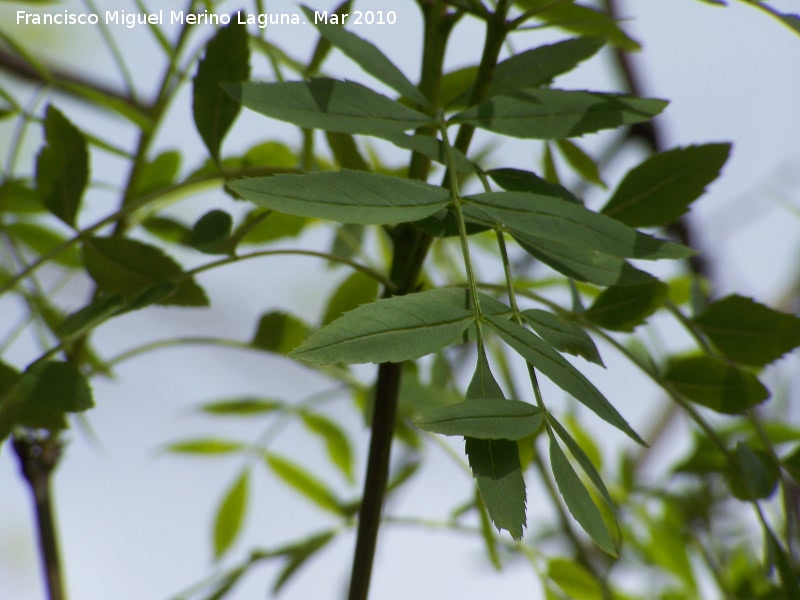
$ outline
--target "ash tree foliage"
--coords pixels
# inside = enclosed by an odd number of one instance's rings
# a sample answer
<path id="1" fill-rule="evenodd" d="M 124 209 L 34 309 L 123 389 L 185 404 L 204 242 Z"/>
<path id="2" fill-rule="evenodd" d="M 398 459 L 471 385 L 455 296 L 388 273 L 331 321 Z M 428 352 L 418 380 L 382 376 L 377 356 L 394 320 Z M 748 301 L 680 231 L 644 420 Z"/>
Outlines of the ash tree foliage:
<path id="1" fill-rule="evenodd" d="M 418 0 L 424 25 L 421 75 L 406 75 L 381 49 L 342 25 L 317 23 L 318 42 L 307 63 L 274 45 L 267 34 L 235 23 L 212 30 L 187 25 L 171 36 L 157 24 L 148 25 L 163 51 L 164 74 L 153 100 L 143 101 L 131 81 L 126 92 L 46 66 L 24 44 L 4 35 L 2 117 L 18 124 L 0 184 L 1 285 L 4 302 L 21 302 L 30 316 L 2 332 L 4 353 L 27 328 L 39 335 L 42 352 L 26 364 L 0 363 L 0 439 L 11 438 L 30 486 L 45 490 L 73 414 L 93 408 L 91 378 L 111 376 L 120 361 L 174 343 L 166 339 L 110 358 L 93 344 L 92 333 L 110 321 L 159 306 L 190 310 L 210 304 L 197 275 L 253 258 L 300 254 L 348 272 L 327 302 L 321 321 L 266 306 L 250 340 L 227 340 L 224 345 L 284 356 L 328 378 L 336 392 L 304 398 L 226 397 L 199 405 L 207 418 L 258 420 L 271 432 L 295 421 L 325 446 L 332 468 L 321 475 L 271 448 L 269 434 L 258 439 L 194 438 L 167 442 L 171 454 L 241 457 L 213 517 L 211 552 L 227 566 L 179 597 L 224 598 L 265 561 L 283 561 L 272 589 L 276 594 L 341 532 L 357 529 L 349 598 L 367 598 L 379 527 L 393 526 L 383 500 L 415 477 L 429 441 L 448 435 L 461 441 L 475 493 L 458 499 L 446 526 L 482 537 L 487 559 L 500 571 L 514 554 L 529 559 L 547 598 L 690 598 L 710 585 L 716 598 L 799 598 L 797 495 L 800 476 L 800 430 L 784 422 L 761 373 L 800 344 L 800 319 L 743 295 L 717 296 L 689 241 L 684 216 L 723 170 L 732 146 L 717 140 L 655 151 L 615 182 L 582 146 L 581 136 L 612 130 L 614 152 L 650 131 L 668 101 L 641 96 L 630 78 L 630 90 L 563 90 L 557 79 L 608 46 L 620 57 L 638 49 L 609 3 L 602 7 L 565 0 Z M 639 460 L 655 440 L 632 428 L 614 397 L 606 397 L 584 372 L 585 364 L 603 365 L 605 353 L 619 353 L 663 391 L 668 416 L 680 412 L 692 421 L 693 448 L 660 487 L 645 482 Z M 321 531 L 302 530 L 289 543 L 232 556 L 248 510 L 259 510 L 250 490 L 254 471 L 263 469 L 331 517 L 334 526 Z M 191 115 L 210 158 L 186 172 L 178 150 L 158 150 L 153 141 L 181 85 L 191 86 Z M 302 143 L 295 147 L 268 137 L 242 154 L 226 154 L 223 142 L 244 109 L 281 122 L 300 128 Z M 128 161 L 128 176 L 117 184 L 118 206 L 92 223 L 83 214 L 95 176 L 91 160 L 102 152 Z M 80 129 L 61 101 L 68 95 L 140 132 L 134 148 L 123 148 L 102 133 Z M 442 66 L 452 31 L 468 20 L 482 22 L 486 34 L 472 66 L 449 72 Z M 319 409 L 331 394 L 346 397 L 372 428 L 368 461 L 354 455 L 352 436 L 333 413 Z M 64 597 L 56 534 L 46 516 L 50 500 L 37 495 L 36 509 L 51 599 Z M 501 145 L 510 136 L 541 147 L 543 160 L 496 167 L 474 138 Z M 656 314 L 672 317 L 694 341 L 694 349 L 672 354 L 641 335 Z M 166 205 L 208 187 L 219 190 L 219 206 L 187 224 L 163 212 Z M 602 440 L 591 433 L 591 419 L 603 420 L 631 442 L 610 466 Z M 336 50 L 380 86 L 326 76 L 325 61 Z M 558 519 L 547 527 L 526 509 L 527 488 L 543 489 Z M 561 41 L 502 51 L 519 33 L 546 27 L 563 33 Z M 313 227 L 332 232 L 330 250 L 280 245 Z M 83 281 L 90 293 L 78 308 L 62 301 L 55 289 L 72 279 Z M 742 0 L 798 33 L 798 18 L 761 2 Z M 30 171 L 22 167 L 23 142 L 37 130 L 42 141 Z M 633 590 L 623 577 L 628 565 L 652 574 L 650 587 Z M 403 166 L 387 165 L 375 149 L 390 146 L 411 157 Z M 365 491 L 343 499 L 328 482 L 334 476 Z M 597 211 L 583 203 L 589 185 L 606 197 Z M 175 258 L 190 252 L 206 261 L 189 270 Z M 651 274 L 654 260 L 671 264 L 666 277 Z M 10 77 L 45 85 L 35 95 Z M 378 364 L 371 379 L 349 365 Z M 188 10 L 216 9 L 216 3 L 191 1 Z M 336 14 L 352 13 L 358 3 L 347 1 Z M 545 394 L 544 378 L 561 391 Z M 312 24 L 314 7 L 302 7 Z M 573 173 L 562 179 L 555 165 Z M 404 450 L 391 462 L 392 446 Z M 565 396 L 578 404 L 565 411 Z M 754 526 L 733 527 L 742 518 Z"/>

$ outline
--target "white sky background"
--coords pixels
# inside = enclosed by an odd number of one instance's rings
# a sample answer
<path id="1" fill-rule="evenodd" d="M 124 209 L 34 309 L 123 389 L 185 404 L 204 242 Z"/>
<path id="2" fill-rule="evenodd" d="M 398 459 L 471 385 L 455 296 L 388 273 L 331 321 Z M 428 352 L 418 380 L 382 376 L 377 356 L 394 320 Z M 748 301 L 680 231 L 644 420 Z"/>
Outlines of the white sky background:
<path id="1" fill-rule="evenodd" d="M 120 366 L 118 380 L 94 382 L 97 408 L 88 414 L 104 448 L 96 448 L 76 429 L 54 481 L 62 550 L 72 599 L 164 599 L 211 572 L 210 519 L 222 493 L 239 472 L 238 458 L 203 460 L 157 455 L 153 450 L 171 440 L 209 434 L 255 439 L 262 428 L 189 415 L 193 403 L 223 396 L 257 394 L 298 401 L 326 383 L 286 360 L 250 353 L 192 348 L 157 352 Z M 735 148 L 721 178 L 693 211 L 703 247 L 718 270 L 718 293 L 738 292 L 776 303 L 793 284 L 800 241 L 800 217 L 782 206 L 800 207 L 800 118 L 798 114 L 800 39 L 766 15 L 737 3 L 724 10 L 692 0 L 627 0 L 622 11 L 633 19 L 625 27 L 645 48 L 634 59 L 644 77 L 648 95 L 672 100 L 660 121 L 669 146 L 732 140 Z M 199 277 L 213 299 L 212 310 L 147 309 L 100 328 L 96 345 L 110 356 L 147 340 L 190 334 L 250 339 L 258 314 L 278 306 L 314 319 L 322 309 L 321 265 L 306 258 L 284 258 L 245 263 Z M 387 527 L 381 532 L 372 596 L 383 600 L 415 598 L 541 597 L 535 573 L 520 560 L 498 575 L 486 564 L 479 539 L 432 530 Z M 0 454 L 0 599 L 21 600 L 43 598 L 30 501 L 8 446 Z M 324 527 L 333 521 L 260 470 L 255 468 L 248 521 L 230 559 L 243 558 L 251 547 L 269 547 Z M 470 480 L 438 450 L 431 446 L 424 474 L 390 505 L 390 514 L 442 518 L 470 493 Z M 414 80 L 419 69 L 420 21 L 415 3 L 360 0 L 361 10 L 396 10 L 398 24 L 354 29 L 375 42 Z M 342 597 L 347 584 L 354 535 L 346 533 L 314 559 L 284 590 L 285 599 Z M 646 426 L 659 396 L 608 350 L 600 348 L 610 372 L 592 369 L 587 373 L 637 429 Z M 32 48 L 38 35 L 55 37 L 44 46 L 66 65 L 119 83 L 96 29 L 84 27 L 79 43 L 69 40 L 74 30 L 53 28 L 25 35 Z M 185 151 L 184 174 L 206 157 L 191 121 L 189 86 L 173 102 L 171 115 L 157 142 L 158 150 L 179 146 Z M 159 75 L 147 30 L 112 29 L 137 81 L 154 82 Z M 318 443 L 293 426 L 277 439 L 273 449 L 302 463 L 331 482 L 336 481 Z M 294 129 L 244 113 L 224 147 L 228 153 L 276 135 L 295 143 Z M 610 79 L 607 54 L 602 54 L 556 82 L 562 88 L 615 91 L 617 83 Z M 453 68 L 478 61 L 483 33 L 475 24 L 460 25 L 447 59 Z M 310 26 L 271 28 L 269 36 L 293 55 L 305 60 L 317 36 Z M 539 143 L 512 140 L 496 154 L 497 165 L 533 168 Z M 232 598 L 264 598 L 279 563 L 258 567 Z M 213 207 L 237 210 L 220 191 L 182 204 L 177 210 L 189 221 Z M 333 403 L 330 411 L 358 435 L 358 472 L 363 471 L 367 436 L 352 408 L 337 412 Z M 93 112 L 60 98 L 56 102 L 81 127 L 109 130 L 110 122 L 98 123 Z M 119 179 L 121 165 L 94 151 L 93 171 L 106 181 Z M 86 223 L 116 206 L 116 197 L 94 192 Z M 338 54 L 325 67 L 330 73 L 370 82 Z M 626 443 L 620 434 L 588 416 L 582 420 L 613 446 Z M 33 347 L 20 343 L 3 359 L 20 366 L 32 359 Z M 529 521 L 534 527 L 540 515 L 536 478 L 531 478 Z M 0 6 L 0 28 L 14 34 L 13 12 L 19 5 Z M 518 50 L 568 36 L 547 32 L 529 42 L 515 37 Z M 637 156 L 603 174 L 611 189 Z M 8 302 L 0 305 L 0 326 L 4 332 L 17 316 Z M 271 12 L 296 12 L 290 2 L 269 2 Z M 116 141 L 133 146 L 132 132 L 120 129 Z M 128 2 L 98 2 L 100 8 L 132 8 Z M 343 497 L 354 497 L 360 490 L 336 483 Z M 596 151 L 602 143 L 587 135 L 584 146 Z M 163 8 L 184 8 L 183 0 L 162 2 Z M 797 2 L 787 1 L 773 5 L 797 12 Z M 331 8 L 335 2 L 308 2 L 318 9 Z M 83 290 L 74 289 L 75 309 L 83 300 Z M 63 6 L 82 11 L 82 2 L 66 2 Z M 0 131 L 3 149 L 9 138 L 8 127 Z M 254 76 L 268 76 L 261 62 Z M 205 260 L 189 253 L 186 261 Z M 27 160 L 38 150 L 32 142 Z"/>

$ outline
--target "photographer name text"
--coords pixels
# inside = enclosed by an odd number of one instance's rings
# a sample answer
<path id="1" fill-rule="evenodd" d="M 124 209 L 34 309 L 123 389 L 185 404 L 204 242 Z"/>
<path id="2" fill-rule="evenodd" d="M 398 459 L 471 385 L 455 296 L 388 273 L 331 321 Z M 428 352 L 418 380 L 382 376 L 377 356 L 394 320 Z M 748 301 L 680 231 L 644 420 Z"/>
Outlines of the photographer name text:
<path id="1" fill-rule="evenodd" d="M 257 26 L 262 29 L 270 25 L 304 25 L 308 22 L 298 13 L 247 13 L 239 10 L 233 15 L 208 12 L 196 13 L 185 11 L 159 10 L 151 13 L 131 12 L 123 10 L 107 11 L 101 14 L 72 12 L 67 10 L 60 12 L 37 12 L 18 10 L 16 14 L 16 25 L 98 25 L 101 21 L 106 25 L 124 26 L 130 29 L 143 25 L 208 25 L 225 26 L 232 23 Z M 355 26 L 366 25 L 394 25 L 397 21 L 396 11 L 373 11 L 369 10 L 340 14 L 328 11 L 313 11 L 314 24 L 334 24 Z"/>

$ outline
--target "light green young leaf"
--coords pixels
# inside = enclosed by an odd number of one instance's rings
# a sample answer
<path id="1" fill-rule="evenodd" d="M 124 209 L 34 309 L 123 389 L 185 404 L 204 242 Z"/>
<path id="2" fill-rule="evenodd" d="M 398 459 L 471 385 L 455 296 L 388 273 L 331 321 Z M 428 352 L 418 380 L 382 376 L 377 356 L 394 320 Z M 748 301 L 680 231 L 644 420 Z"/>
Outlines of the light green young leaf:
<path id="1" fill-rule="evenodd" d="M 367 172 L 346 170 L 335 172 L 310 173 L 302 175 L 283 175 L 261 178 L 240 179 L 229 183 L 229 187 L 244 198 L 269 209 L 294 215 L 326 219 L 347 223 L 372 224 L 386 224 L 418 220 L 433 214 L 448 204 L 450 200 L 447 190 L 421 182 Z"/>
<path id="2" fill-rule="evenodd" d="M 606 329 L 630 332 L 636 327 L 644 323 L 646 319 L 660 308 L 663 304 L 668 292 L 667 284 L 655 279 L 645 284 L 634 286 L 613 286 L 606 289 L 597 297 L 592 305 L 584 312 L 584 316 L 594 323 Z"/>
<path id="3" fill-rule="evenodd" d="M 44 135 L 46 144 L 37 157 L 36 170 L 36 188 L 42 204 L 52 213 L 67 224 L 74 227 L 82 198 L 88 182 L 89 170 L 89 156 L 85 136 L 57 109 L 51 105 L 47 109 L 44 121 Z"/>
<path id="4" fill-rule="evenodd" d="M 498 529 L 506 529 L 514 539 L 521 539 L 526 522 L 526 491 L 519 460 L 517 443 L 509 440 L 485 440 L 473 438 L 465 438 L 465 449 L 473 475 L 475 478 L 483 500 L 492 521 Z"/>
<path id="5" fill-rule="evenodd" d="M 213 548 L 215 561 L 219 561 L 235 541 L 239 534 L 246 514 L 249 491 L 249 472 L 243 472 L 234 482 L 226 492 L 219 505 L 215 517 L 213 529 Z"/>
<path id="6" fill-rule="evenodd" d="M 562 558 L 556 558 L 548 561 L 547 577 L 553 581 L 571 600 L 603 600 L 604 596 L 602 587 L 595 577 L 576 561 Z"/>
<path id="7" fill-rule="evenodd" d="M 537 336 L 519 324 L 505 319 L 489 315 L 484 317 L 487 324 L 510 346 L 535 368 L 539 370 L 554 383 L 570 394 L 601 418 L 626 434 L 638 443 L 646 445 L 614 407 L 591 382 L 556 351 Z"/>
<path id="8" fill-rule="evenodd" d="M 587 153 L 576 144 L 566 139 L 560 139 L 555 142 L 563 156 L 576 172 L 587 181 L 606 189 L 606 185 L 600 176 L 598 165 Z"/>
<path id="9" fill-rule="evenodd" d="M 203 455 L 226 455 L 244 450 L 247 446 L 241 442 L 218 438 L 208 437 L 175 442 L 165 447 L 165 451 L 178 454 Z"/>
<path id="10" fill-rule="evenodd" d="M 706 186 L 717 178 L 730 153 L 731 143 L 718 143 L 675 149 L 653 155 L 629 172 L 624 178 L 601 212 L 633 227 L 663 226 L 677 220 L 689 209 L 689 205 L 704 193 Z"/>
<path id="11" fill-rule="evenodd" d="M 731 295 L 713 302 L 700 314 L 694 319 L 695 323 L 725 355 L 735 361 L 749 365 L 762 366 L 771 363 L 800 345 L 800 319 L 794 315 L 777 311 L 751 299 L 737 295 Z"/>
<path id="12" fill-rule="evenodd" d="M 563 352 L 582 357 L 589 361 L 604 366 L 596 346 L 585 330 L 576 323 L 560 317 L 550 312 L 538 309 L 528 309 L 521 312 L 523 317 L 538 335 L 557 350 Z"/>
<path id="13" fill-rule="evenodd" d="M 290 551 L 286 553 L 291 557 L 279 574 L 272 588 L 272 595 L 277 595 L 283 587 L 308 559 L 321 550 L 334 538 L 335 532 L 327 532 L 314 536 L 297 545 L 293 546 Z"/>
<path id="14" fill-rule="evenodd" d="M 83 246 L 84 264 L 100 290 L 109 294 L 120 294 L 130 299 L 159 284 L 168 283 L 181 276 L 183 272 L 180 265 L 157 248 L 138 241 L 118 236 L 111 237 L 94 237 L 86 239 Z M 187 306 L 207 306 L 209 302 L 203 290 L 191 278 L 181 282 L 172 294 L 157 301 L 161 304 Z"/>
<path id="15" fill-rule="evenodd" d="M 769 391 L 752 373 L 727 362 L 708 356 L 674 357 L 669 363 L 662 380 L 691 401 L 724 414 L 742 414 L 748 409 L 766 400 L 769 396 Z"/>
<path id="16" fill-rule="evenodd" d="M 490 399 L 471 399 L 455 404 L 438 407 L 425 413 L 421 418 L 415 420 L 415 425 L 424 430 L 446 435 L 458 435 L 480 439 L 498 439 L 519 440 L 532 436 L 540 429 L 543 419 L 541 409 L 528 403 L 516 400 L 500 400 L 492 398 Z"/>
<path id="17" fill-rule="evenodd" d="M 252 397 L 243 397 L 222 400 L 206 403 L 200 406 L 199 410 L 205 413 L 217 416 L 248 417 L 264 415 L 280 410 L 286 405 L 283 402 L 276 400 Z"/>
<path id="18" fill-rule="evenodd" d="M 569 91 L 550 89 L 528 89 L 504 95 L 495 96 L 478 105 L 467 109 L 451 117 L 448 124 L 468 124 L 500 134 L 526 139 L 557 139 L 573 137 L 606 129 L 628 125 L 648 120 L 660 113 L 668 103 L 662 100 L 640 98 L 629 96 L 580 91 Z"/>
<path id="19" fill-rule="evenodd" d="M 287 354 L 302 343 L 304 339 L 308 336 L 309 328 L 307 324 L 291 314 L 279 311 L 272 311 L 261 316 L 254 335 L 250 344 L 259 349 L 280 354 Z"/>
<path id="20" fill-rule="evenodd" d="M 638 285 L 652 281 L 653 277 L 647 273 L 636 269 L 624 260 L 583 247 L 566 244 L 513 232 L 514 237 L 525 251 L 557 271 L 576 280 L 603 286 L 617 285 L 619 286 Z"/>
<path id="21" fill-rule="evenodd" d="M 333 420 L 318 413 L 302 412 L 300 418 L 309 431 L 319 436 L 325 444 L 328 455 L 331 461 L 342 473 L 350 484 L 354 482 L 354 462 L 353 451 L 348 437 L 344 430 Z"/>
<path id="22" fill-rule="evenodd" d="M 224 86 L 229 94 L 245 106 L 267 116 L 306 128 L 345 133 L 374 135 L 378 137 L 391 136 L 425 125 L 435 125 L 435 119 L 402 105 L 355 82 L 321 78 L 308 81 L 269 83 L 249 83 Z"/>
<path id="23" fill-rule="evenodd" d="M 181 153 L 176 150 L 162 152 L 153 159 L 143 164 L 136 181 L 135 196 L 142 196 L 167 187 L 173 184 L 179 172 L 181 163 Z"/>
<path id="24" fill-rule="evenodd" d="M 579 524 L 601 549 L 612 556 L 617 556 L 618 552 L 600 512 L 553 435 L 550 436 L 550 460 L 553 473 L 557 486 L 571 514 Z"/>
<path id="25" fill-rule="evenodd" d="M 204 58 L 198 64 L 197 73 L 193 81 L 193 113 L 195 125 L 212 157 L 216 161 L 220 159 L 219 152 L 222 141 L 238 115 L 240 104 L 230 97 L 221 86 L 222 82 L 231 84 L 248 80 L 250 75 L 248 35 L 246 26 L 232 21 L 226 26 L 220 27 L 212 40 L 207 44 Z"/>
<path id="26" fill-rule="evenodd" d="M 359 271 L 353 273 L 343 281 L 330 298 L 322 321 L 322 325 L 327 325 L 344 314 L 361 306 L 375 301 L 379 294 L 379 284 L 375 279 Z"/>
<path id="27" fill-rule="evenodd" d="M 399 93 L 404 97 L 422 106 L 428 106 L 428 101 L 424 96 L 388 58 L 373 44 L 346 30 L 342 26 L 325 22 L 314 18 L 314 11 L 305 6 L 300 6 L 312 24 L 316 27 L 322 36 L 360 66 L 363 70 Z"/>
<path id="28" fill-rule="evenodd" d="M 513 235 L 518 231 L 525 236 L 536 237 L 550 241 L 589 249 L 620 258 L 636 258 L 649 260 L 685 258 L 695 253 L 690 248 L 642 233 L 610 218 L 556 197 L 520 192 L 489 192 L 464 197 L 464 214 L 472 219 L 493 225 L 498 224 L 504 225 Z"/>
<path id="29" fill-rule="evenodd" d="M 279 478 L 309 500 L 320 507 L 339 516 L 346 516 L 346 511 L 342 503 L 330 489 L 323 483 L 298 464 L 283 457 L 273 454 L 268 454 L 265 458 L 266 464 Z"/>
<path id="30" fill-rule="evenodd" d="M 457 289 L 436 289 L 408 295 L 381 299 L 353 310 L 313 334 L 289 355 L 294 358 L 312 364 L 401 362 L 422 357 L 457 342 L 475 317 L 466 291 Z"/>

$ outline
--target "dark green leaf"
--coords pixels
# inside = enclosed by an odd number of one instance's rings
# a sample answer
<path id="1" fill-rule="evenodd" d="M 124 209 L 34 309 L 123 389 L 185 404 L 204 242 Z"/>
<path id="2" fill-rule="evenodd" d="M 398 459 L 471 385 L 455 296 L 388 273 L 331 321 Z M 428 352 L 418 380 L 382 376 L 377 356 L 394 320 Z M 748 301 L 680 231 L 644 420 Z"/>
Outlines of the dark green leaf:
<path id="1" fill-rule="evenodd" d="M 288 313 L 278 311 L 274 311 L 262 315 L 251 343 L 254 347 L 271 352 L 282 354 L 287 354 L 300 345 L 308 335 L 309 328 L 304 322 Z"/>
<path id="2" fill-rule="evenodd" d="M 547 577 L 557 584 L 562 591 L 572 600 L 603 600 L 604 595 L 602 586 L 594 576 L 576 561 L 558 558 L 548 561 Z"/>
<path id="3" fill-rule="evenodd" d="M 728 486 L 734 496 L 741 500 L 756 500 L 765 499 L 772 495 L 778 485 L 780 474 L 779 466 L 774 462 L 768 454 L 762 451 L 753 449 L 743 442 L 739 442 L 733 454 L 733 464 L 726 464 L 725 473 Z"/>
<path id="4" fill-rule="evenodd" d="M 370 171 L 370 166 L 363 157 L 352 135 L 335 132 L 326 132 L 326 137 L 333 156 L 340 168 L 353 170 Z"/>
<path id="5" fill-rule="evenodd" d="M 790 454 L 782 459 L 781 463 L 783 467 L 789 474 L 796 483 L 800 483 L 800 446 L 797 446 Z"/>
<path id="6" fill-rule="evenodd" d="M 242 179 L 229 183 L 229 187 L 244 198 L 264 207 L 288 214 L 334 220 L 347 223 L 384 224 L 418 220 L 433 214 L 448 204 L 450 200 L 447 190 L 421 182 L 367 172 L 346 170 L 337 172 L 310 173 L 303 175 L 284 175 L 262 178 Z"/>
<path id="7" fill-rule="evenodd" d="M 317 413 L 302 412 L 301 418 L 305 426 L 324 441 L 328 455 L 331 461 L 343 474 L 348 482 L 354 482 L 354 474 L 353 451 L 346 433 L 334 420 Z"/>
<path id="8" fill-rule="evenodd" d="M 434 408 L 415 421 L 415 425 L 425 430 L 445 435 L 458 435 L 480 439 L 499 439 L 518 440 L 532 436 L 540 429 L 543 419 L 541 409 L 528 403 L 516 400 L 500 400 L 492 398 L 490 399 L 470 399 L 460 403 Z"/>
<path id="9" fill-rule="evenodd" d="M 645 444 L 641 439 L 614 407 L 597 389 L 593 384 L 555 350 L 541 339 L 517 323 L 491 315 L 484 317 L 487 323 L 498 335 L 527 361 L 557 385 L 570 394 L 604 420 L 625 433 L 640 444 Z"/>
<path id="10" fill-rule="evenodd" d="M 576 323 L 560 317 L 550 312 L 538 309 L 523 310 L 521 314 L 538 335 L 558 351 L 584 357 L 587 360 L 602 366 L 603 362 L 594 343 L 587 333 Z"/>
<path id="11" fill-rule="evenodd" d="M 507 529 L 514 539 L 521 539 L 526 522 L 526 496 L 525 485 L 520 465 L 517 443 L 509 440 L 484 440 L 472 438 L 465 438 L 465 450 L 482 498 L 491 519 L 498 529 Z"/>
<path id="12" fill-rule="evenodd" d="M 647 318 L 661 307 L 667 295 L 668 287 L 658 279 L 645 284 L 634 286 L 612 286 L 602 292 L 595 300 L 591 307 L 584 312 L 584 316 L 594 323 L 606 329 L 629 332 L 633 331 L 635 327 L 644 323 Z"/>
<path id="13" fill-rule="evenodd" d="M 393 89 L 409 100 L 423 106 L 427 105 L 428 101 L 395 65 L 373 44 L 346 30 L 342 26 L 315 19 L 313 10 L 301 5 L 302 10 L 324 38 L 355 62 L 366 72 Z"/>
<path id="14" fill-rule="evenodd" d="M 225 254 L 231 251 L 230 240 L 233 222 L 232 217 L 225 211 L 215 209 L 204 214 L 194 225 L 189 240 L 189 244 L 201 252 L 208 254 Z"/>
<path id="15" fill-rule="evenodd" d="M 355 82 L 321 78 L 308 81 L 269 83 L 250 83 L 226 86 L 227 91 L 245 106 L 267 116 L 306 128 L 355 134 L 361 133 L 381 137 L 388 135 L 393 136 L 404 131 L 422 126 L 436 124 L 433 118 L 404 106 Z"/>
<path id="16" fill-rule="evenodd" d="M 511 93 L 524 88 L 533 88 L 549 84 L 554 77 L 572 70 L 581 62 L 593 56 L 604 44 L 604 40 L 600 38 L 580 37 L 542 46 L 516 54 L 498 64 L 490 86 L 489 95 L 491 96 Z"/>
<path id="17" fill-rule="evenodd" d="M 266 463 L 275 474 L 287 484 L 316 505 L 339 516 L 346 516 L 344 508 L 333 492 L 323 483 L 299 465 L 287 459 L 274 454 L 266 455 Z"/>
<path id="18" fill-rule="evenodd" d="M 557 486 L 571 514 L 580 525 L 590 536 L 601 549 L 613 556 L 618 556 L 617 550 L 600 512 L 590 495 L 557 442 L 555 437 L 551 435 L 550 442 L 550 460 L 553 473 Z"/>
<path id="19" fill-rule="evenodd" d="M 767 524 L 764 529 L 767 560 L 771 570 L 772 567 L 776 567 L 781 580 L 783 590 L 774 596 L 775 600 L 795 600 L 800 598 L 800 585 L 796 568 L 792 566 L 793 561 L 788 553 Z"/>
<path id="20" fill-rule="evenodd" d="M 749 365 L 762 366 L 775 360 L 800 345 L 800 319 L 793 315 L 776 311 L 749 298 L 736 295 L 731 295 L 710 304 L 694 321 L 697 325 L 725 355 L 735 361 Z"/>
<path id="21" fill-rule="evenodd" d="M 524 89 L 505 95 L 495 96 L 478 105 L 458 113 L 449 120 L 450 124 L 465 123 L 500 134 L 526 139 L 556 139 L 573 137 L 605 129 L 616 128 L 648 120 L 661 112 L 668 105 L 664 100 L 638 98 L 630 96 L 578 91 L 569 91 L 550 89 Z"/>
<path id="22" fill-rule="evenodd" d="M 173 443 L 165 447 L 165 450 L 172 453 L 196 455 L 223 455 L 238 452 L 246 448 L 246 444 L 236 441 L 210 437 L 182 441 Z"/>
<path id="23" fill-rule="evenodd" d="M 249 489 L 249 477 L 248 472 L 243 472 L 226 492 L 217 510 L 214 523 L 213 534 L 213 541 L 214 559 L 218 561 L 222 557 L 235 541 L 241 529 L 246 512 Z"/>
<path id="24" fill-rule="evenodd" d="M 158 284 L 168 283 L 179 278 L 183 272 L 180 266 L 159 249 L 135 240 L 116 236 L 107 238 L 93 237 L 85 240 L 83 248 L 84 262 L 89 273 L 97 284 L 99 289 L 109 294 L 119 294 L 131 298 Z M 207 306 L 209 302 L 203 290 L 191 279 L 182 280 L 173 294 L 159 300 L 159 304 L 187 306 Z"/>
<path id="25" fill-rule="evenodd" d="M 505 400 L 505 396 L 501 388 L 492 374 L 483 346 L 479 346 L 477 363 L 475 371 L 466 392 L 466 399 L 471 400 L 475 400 L 485 398 L 491 398 Z"/>
<path id="26" fill-rule="evenodd" d="M 84 375 L 73 365 L 69 363 L 56 361 L 45 361 L 35 363 L 23 373 L 16 391 L 17 401 L 28 406 L 60 412 L 78 412 L 86 410 L 94 406 L 91 389 Z"/>
<path id="27" fill-rule="evenodd" d="M 56 331 L 57 335 L 63 339 L 71 338 L 82 334 L 117 314 L 125 308 L 127 303 L 122 295 L 117 294 L 108 296 L 101 295 L 96 298 L 87 306 L 67 316 Z"/>
<path id="28" fill-rule="evenodd" d="M 726 143 L 678 148 L 651 156 L 627 174 L 601 212 L 633 227 L 663 226 L 677 220 L 689 209 L 689 205 L 704 193 L 706 186 L 717 178 L 730 153 L 731 144 Z"/>
<path id="29" fill-rule="evenodd" d="M 379 284 L 375 279 L 359 271 L 351 274 L 337 289 L 330 298 L 322 322 L 323 326 L 330 323 L 344 314 L 361 306 L 375 301 L 379 294 Z"/>
<path id="30" fill-rule="evenodd" d="M 685 258 L 695 253 L 690 248 L 644 234 L 626 226 L 610 218 L 556 197 L 520 192 L 489 192 L 464 197 L 464 211 L 466 216 L 493 225 L 502 223 L 513 235 L 517 232 L 527 236 L 589 249 L 620 258 L 637 258 L 651 260 Z"/>
<path id="31" fill-rule="evenodd" d="M 69 225 L 74 227 L 83 194 L 88 183 L 89 167 L 89 157 L 86 140 L 83 135 L 61 112 L 51 105 L 48 107 L 44 121 L 45 139 L 46 144 L 37 157 L 36 172 L 36 187 L 41 202 L 50 212 Z"/>
<path id="32" fill-rule="evenodd" d="M 136 180 L 135 196 L 143 196 L 170 186 L 174 183 L 179 171 L 181 163 L 181 152 L 174 150 L 163 152 L 150 161 L 144 163 Z"/>
<path id="33" fill-rule="evenodd" d="M 442 165 L 449 166 L 446 149 L 443 143 L 437 138 L 427 135 L 418 134 L 414 135 L 399 134 L 395 135 L 390 135 L 386 134 L 384 138 L 396 146 L 419 153 Z M 476 169 L 474 164 L 461 152 L 456 148 L 450 148 L 456 170 L 462 173 L 474 173 Z"/>
<path id="34" fill-rule="evenodd" d="M 466 107 L 468 100 L 468 93 L 472 89 L 478 73 L 478 65 L 472 65 L 448 72 L 442 77 L 440 93 L 440 105 L 453 109 Z"/>
<path id="35" fill-rule="evenodd" d="M 604 188 L 606 187 L 600 176 L 597 163 L 582 149 L 574 143 L 566 139 L 558 139 L 556 143 L 563 156 L 572 167 L 584 180 Z"/>
<path id="36" fill-rule="evenodd" d="M 281 409 L 285 406 L 283 402 L 269 399 L 249 397 L 222 400 L 204 404 L 200 408 L 201 412 L 219 416 L 249 417 L 255 415 L 261 415 L 271 413 Z"/>
<path id="37" fill-rule="evenodd" d="M 622 286 L 635 285 L 651 282 L 654 278 L 650 275 L 633 267 L 625 260 L 610 256 L 585 247 L 562 243 L 513 232 L 514 237 L 525 251 L 557 271 L 576 280 L 603 286 L 616 285 Z"/>
<path id="38" fill-rule="evenodd" d="M 349 312 L 312 335 L 290 355 L 296 359 L 313 364 L 400 362 L 421 357 L 459 341 L 466 328 L 473 322 L 475 317 L 465 290 L 451 289 L 436 289 L 408 295 L 382 299 Z"/>
<path id="39" fill-rule="evenodd" d="M 16 222 L 6 225 L 4 229 L 17 240 L 40 256 L 47 254 L 56 248 L 62 246 L 66 240 L 64 236 L 50 229 L 35 223 Z M 54 256 L 51 261 L 67 267 L 78 268 L 82 265 L 79 253 L 73 246 Z"/>
<path id="40" fill-rule="evenodd" d="M 734 365 L 709 356 L 691 356 L 693 357 L 674 358 L 670 361 L 663 379 L 664 383 L 671 385 L 678 392 L 693 402 L 724 414 L 740 414 L 769 397 L 769 392 L 755 375 Z"/>
<path id="41" fill-rule="evenodd" d="M 246 81 L 250 75 L 247 27 L 232 20 L 229 25 L 219 28 L 213 39 L 207 44 L 204 58 L 198 64 L 197 73 L 193 82 L 193 113 L 195 125 L 212 157 L 218 161 L 221 143 L 234 121 L 240 109 L 240 105 L 223 90 L 221 83 L 234 83 Z"/>
<path id="42" fill-rule="evenodd" d="M 509 168 L 488 170 L 487 173 L 500 187 L 507 191 L 527 192 L 529 193 L 560 198 L 564 200 L 578 204 L 582 204 L 581 201 L 565 188 L 559 185 L 554 184 L 541 178 L 534 173 L 522 170 Z"/>

